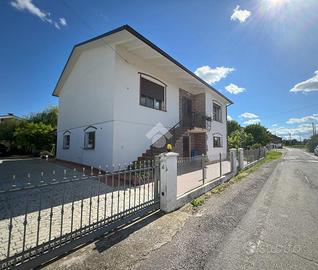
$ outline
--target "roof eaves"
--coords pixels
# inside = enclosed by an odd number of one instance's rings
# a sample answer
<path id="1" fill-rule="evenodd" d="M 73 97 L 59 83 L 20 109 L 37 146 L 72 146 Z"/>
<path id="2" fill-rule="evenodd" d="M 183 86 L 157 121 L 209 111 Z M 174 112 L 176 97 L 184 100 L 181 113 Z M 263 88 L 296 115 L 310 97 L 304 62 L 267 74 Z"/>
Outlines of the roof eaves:
<path id="1" fill-rule="evenodd" d="M 74 46 L 68 59 L 65 65 L 57 83 L 55 87 L 52 95 L 56 97 L 55 91 L 67 66 L 72 55 L 75 49 L 78 47 L 88 43 L 105 37 L 123 30 L 126 30 L 144 42 L 149 46 L 168 59 L 185 71 L 199 81 L 209 88 L 214 91 L 222 97 L 229 102 L 229 105 L 234 103 L 230 99 L 225 96 L 209 84 L 180 63 L 168 54 L 142 35 L 135 30 L 130 26 L 126 24 L 122 26 L 121 26 L 103 34 L 83 42 L 79 43 Z"/>

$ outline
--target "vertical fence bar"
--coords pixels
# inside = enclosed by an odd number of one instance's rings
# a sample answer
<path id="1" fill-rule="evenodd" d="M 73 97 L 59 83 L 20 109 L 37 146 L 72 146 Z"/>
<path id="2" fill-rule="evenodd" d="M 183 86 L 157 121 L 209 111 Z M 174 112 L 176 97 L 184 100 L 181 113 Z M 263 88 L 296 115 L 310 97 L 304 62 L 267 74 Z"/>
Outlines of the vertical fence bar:
<path id="1" fill-rule="evenodd" d="M 89 206 L 89 225 L 91 225 L 92 208 L 92 204 L 93 188 L 93 168 L 91 165 L 90 182 L 90 191 Z"/>
<path id="2" fill-rule="evenodd" d="M 159 156 L 156 156 L 154 162 L 154 189 L 153 187 L 154 195 L 154 199 L 157 200 L 159 196 L 159 184 L 160 168 L 160 160 Z"/>
<path id="3" fill-rule="evenodd" d="M 133 163 L 135 164 L 134 169 L 134 175 L 133 173 L 134 177 L 134 184 L 133 182 L 134 186 L 134 208 L 136 205 L 136 190 L 137 176 L 137 172 L 138 162 Z"/>
<path id="4" fill-rule="evenodd" d="M 105 221 L 107 217 L 107 195 L 108 193 L 106 189 L 104 196 L 104 223 L 105 225 Z M 105 170 L 106 170 L 105 173 L 105 179 L 106 187 L 108 190 L 108 165 L 106 165 Z"/>
<path id="5" fill-rule="evenodd" d="M 23 252 L 25 251 L 26 239 L 26 232 L 28 221 L 27 222 L 28 213 L 29 197 L 29 191 L 27 191 L 26 196 L 25 210 L 23 226 L 24 226 L 23 233 L 22 251 Z"/>
<path id="6" fill-rule="evenodd" d="M 115 166 L 113 163 L 113 170 L 111 174 L 111 183 L 112 187 L 111 198 L 111 220 L 113 216 L 113 206 L 114 190 L 114 170 Z"/>
<path id="7" fill-rule="evenodd" d="M 66 177 L 66 170 L 64 170 L 64 174 L 63 181 L 64 179 L 63 188 L 62 203 L 61 212 L 61 216 L 60 221 L 61 219 L 60 223 L 61 221 L 60 228 L 60 236 L 61 238 L 63 234 L 63 230 L 64 216 L 64 211 L 65 195 L 66 185 L 65 181 Z M 60 245 L 62 244 L 60 241 Z"/>
<path id="8" fill-rule="evenodd" d="M 121 175 L 120 170 L 121 170 L 121 166 L 119 163 L 119 168 L 117 176 L 118 181 L 117 186 L 117 214 L 119 218 L 120 206 L 120 179 Z"/>
<path id="9" fill-rule="evenodd" d="M 144 160 L 143 163 L 142 175 L 143 177 L 143 203 L 145 203 L 145 195 L 146 185 L 145 187 L 146 183 L 146 176 L 147 178 L 146 173 L 146 165 L 147 163 L 146 162 L 148 161 Z"/>
<path id="10" fill-rule="evenodd" d="M 148 160 L 147 169 L 147 175 L 148 173 L 147 182 L 147 201 L 151 200 L 150 199 L 150 193 L 149 195 L 150 189 L 150 182 L 152 177 L 151 172 L 152 170 L 150 164 L 151 166 L 151 160 Z"/>
<path id="11" fill-rule="evenodd" d="M 223 154 L 219 153 L 219 158 L 220 172 L 220 177 L 222 177 L 222 155 Z"/>
<path id="12" fill-rule="evenodd" d="M 8 238 L 7 253 L 7 258 L 8 260 L 10 256 L 11 242 L 12 233 L 13 225 L 12 218 L 13 220 L 13 214 L 12 203 L 11 199 L 8 199 L 9 203 L 10 215 L 10 219 L 8 228 L 9 232 Z"/>
<path id="13" fill-rule="evenodd" d="M 98 223 L 99 220 L 99 213 L 100 197 L 100 189 L 101 173 L 101 166 L 99 166 L 98 175 L 98 189 L 97 204 L 97 210 L 96 217 Z"/>
<path id="14" fill-rule="evenodd" d="M 140 205 L 141 201 L 141 177 L 142 179 L 141 174 L 142 161 L 139 162 L 138 178 L 138 186 L 139 184 L 138 189 L 138 199 L 139 197 L 138 201 L 138 205 Z"/>
<path id="15" fill-rule="evenodd" d="M 124 169 L 123 182 L 123 191 L 124 189 L 123 198 L 123 212 L 125 211 L 126 207 L 126 175 L 127 171 L 126 167 L 127 168 L 126 164 L 124 164 L 124 167 L 125 171 Z"/>
<path id="16" fill-rule="evenodd" d="M 39 244 L 39 240 L 40 228 L 41 217 L 42 203 L 42 192 L 40 192 L 39 197 L 39 208 L 38 212 L 37 225 L 37 231 L 36 242 L 36 246 L 40 245 Z"/>
<path id="17" fill-rule="evenodd" d="M 131 189 L 132 173 L 131 174 L 132 167 L 132 163 L 130 163 L 129 172 L 129 196 L 128 209 L 132 208 L 131 207 Z"/>

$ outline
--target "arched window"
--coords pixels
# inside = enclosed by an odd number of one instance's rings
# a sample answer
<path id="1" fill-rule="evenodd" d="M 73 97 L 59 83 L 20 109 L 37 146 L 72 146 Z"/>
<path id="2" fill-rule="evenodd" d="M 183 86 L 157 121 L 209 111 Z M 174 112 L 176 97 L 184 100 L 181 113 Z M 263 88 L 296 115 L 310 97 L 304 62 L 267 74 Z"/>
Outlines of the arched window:
<path id="1" fill-rule="evenodd" d="M 63 134 L 63 149 L 69 149 L 70 147 L 70 140 L 71 132 L 69 131 L 65 131 Z"/>
<path id="2" fill-rule="evenodd" d="M 84 129 L 84 149 L 95 149 L 96 135 L 96 129 L 98 128 L 91 126 L 90 126 Z"/>
<path id="3" fill-rule="evenodd" d="M 214 133 L 213 136 L 213 147 L 215 148 L 219 148 L 223 147 L 223 138 L 222 134 L 218 133 Z"/>

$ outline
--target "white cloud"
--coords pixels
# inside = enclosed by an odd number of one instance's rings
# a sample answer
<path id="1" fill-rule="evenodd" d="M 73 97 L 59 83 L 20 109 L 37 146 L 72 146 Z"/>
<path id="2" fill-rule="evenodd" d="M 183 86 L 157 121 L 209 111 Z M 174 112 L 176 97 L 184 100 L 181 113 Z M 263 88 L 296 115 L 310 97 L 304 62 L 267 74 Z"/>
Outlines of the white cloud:
<path id="1" fill-rule="evenodd" d="M 23 10 L 28 12 L 36 16 L 42 20 L 42 21 L 50 23 L 58 29 L 60 29 L 60 26 L 66 26 L 66 22 L 65 18 L 60 18 L 59 21 L 55 21 L 51 18 L 51 14 L 42 10 L 33 3 L 32 0 L 12 0 L 10 3 L 12 7 L 16 8 L 18 10 L 23 11 Z"/>
<path id="2" fill-rule="evenodd" d="M 214 69 L 209 66 L 204 66 L 200 67 L 195 70 L 195 74 L 207 82 L 207 83 L 212 84 L 219 81 L 224 78 L 226 78 L 229 74 L 235 70 L 234 68 L 223 67 L 218 67 L 214 68 Z"/>
<path id="3" fill-rule="evenodd" d="M 299 118 L 292 118 L 288 119 L 287 124 L 295 124 L 304 123 L 312 121 L 318 121 L 318 114 L 314 114 L 312 115 L 306 116 Z"/>
<path id="4" fill-rule="evenodd" d="M 311 78 L 302 82 L 299 83 L 294 86 L 290 91 L 291 92 L 297 93 L 298 92 L 302 92 L 304 93 L 318 91 L 318 71 L 317 69 L 314 73 L 315 75 Z"/>
<path id="5" fill-rule="evenodd" d="M 231 16 L 231 20 L 237 20 L 241 23 L 245 22 L 247 18 L 251 16 L 251 11 L 247 10 L 242 10 L 238 4 L 234 10 L 233 9 L 233 14 Z"/>
<path id="6" fill-rule="evenodd" d="M 60 20 L 59 21 L 60 25 L 65 26 L 67 25 L 66 19 L 62 17 L 58 19 Z"/>
<path id="7" fill-rule="evenodd" d="M 228 121 L 232 121 L 234 119 L 229 115 L 227 115 L 227 119 Z"/>
<path id="8" fill-rule="evenodd" d="M 261 120 L 257 118 L 258 119 L 251 119 L 244 122 L 242 123 L 246 125 L 257 124 L 261 122 Z"/>
<path id="9" fill-rule="evenodd" d="M 310 124 L 302 124 L 292 128 L 281 127 L 273 128 L 269 130 L 272 134 L 275 134 L 279 136 L 289 138 L 289 135 L 290 137 L 299 139 L 299 136 L 302 136 L 303 138 L 308 137 L 312 135 L 312 125 Z"/>
<path id="10" fill-rule="evenodd" d="M 240 87 L 232 83 L 230 84 L 225 87 L 226 91 L 230 92 L 231 94 L 235 94 L 235 95 L 243 92 L 247 90 L 246 89 L 242 87 Z"/>
<path id="11" fill-rule="evenodd" d="M 250 119 L 254 118 L 258 118 L 259 116 L 253 113 L 246 112 L 240 115 L 241 118 L 246 118 Z"/>
<path id="12" fill-rule="evenodd" d="M 273 124 L 272 127 L 277 127 L 279 125 L 277 124 Z"/>

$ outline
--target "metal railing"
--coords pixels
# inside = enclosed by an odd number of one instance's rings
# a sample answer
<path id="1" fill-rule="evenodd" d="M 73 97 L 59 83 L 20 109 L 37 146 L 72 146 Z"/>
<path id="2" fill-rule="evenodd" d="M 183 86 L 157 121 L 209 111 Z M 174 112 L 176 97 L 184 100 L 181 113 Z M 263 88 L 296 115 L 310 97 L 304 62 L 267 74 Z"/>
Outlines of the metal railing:
<path id="1" fill-rule="evenodd" d="M 0 216 L 0 269 L 10 269 L 14 267 L 24 269 L 33 268 L 78 246 L 86 243 L 120 226 L 159 208 L 159 174 L 160 167 L 158 162 L 147 161 L 132 164 L 127 168 L 113 168 L 112 172 L 100 169 L 96 175 L 92 169 L 88 173 L 84 168 L 82 172 L 75 171 L 71 174 L 65 170 L 62 174 L 54 172 L 50 175 L 41 174 L 37 177 L 28 174 L 25 182 L 13 176 L 11 186 L 0 187 L 0 203 L 1 207 Z"/>
<path id="2" fill-rule="evenodd" d="M 189 192 L 209 182 L 217 179 L 232 172 L 231 163 L 229 159 L 230 157 L 229 153 L 220 153 L 215 156 L 201 155 L 193 157 L 179 157 L 177 163 L 178 185 L 182 186 L 177 190 L 182 190 L 181 195 L 187 192 Z"/>

